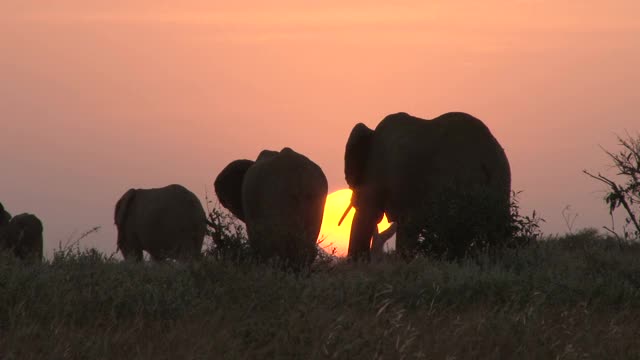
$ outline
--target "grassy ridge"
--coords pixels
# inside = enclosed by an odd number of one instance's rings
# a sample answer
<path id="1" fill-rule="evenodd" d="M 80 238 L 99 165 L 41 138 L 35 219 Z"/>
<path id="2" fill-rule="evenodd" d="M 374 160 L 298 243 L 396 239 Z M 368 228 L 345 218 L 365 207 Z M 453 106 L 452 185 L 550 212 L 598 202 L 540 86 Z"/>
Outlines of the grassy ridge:
<path id="1" fill-rule="evenodd" d="M 0 260 L 0 353 L 6 359 L 37 359 L 74 358 L 192 359 L 333 358 L 339 359 L 488 358 L 639 358 L 640 350 L 636 337 L 640 334 L 640 246 L 601 238 L 592 232 L 541 242 L 520 250 L 506 253 L 496 260 L 486 258 L 454 264 L 419 258 L 409 264 L 389 260 L 374 264 L 319 265 L 309 274 L 292 275 L 264 265 L 227 263 L 208 260 L 192 264 L 132 264 L 113 261 L 96 252 L 67 253 L 46 264 L 28 267 L 6 258 Z"/>

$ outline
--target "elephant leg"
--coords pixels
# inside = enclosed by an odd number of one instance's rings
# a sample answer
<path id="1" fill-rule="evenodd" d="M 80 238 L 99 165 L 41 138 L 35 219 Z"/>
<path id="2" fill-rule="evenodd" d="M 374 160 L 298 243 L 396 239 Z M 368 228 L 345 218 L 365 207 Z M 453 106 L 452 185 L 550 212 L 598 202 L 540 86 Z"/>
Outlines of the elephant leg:
<path id="1" fill-rule="evenodd" d="M 149 255 L 152 261 L 157 262 L 161 262 L 165 260 L 166 260 L 166 256 L 157 254 L 154 253 L 154 254 L 149 253 Z"/>
<path id="2" fill-rule="evenodd" d="M 200 251 L 192 250 L 188 251 L 187 250 L 180 252 L 180 253 L 177 260 L 181 262 L 187 262 L 196 260 L 200 260 L 202 258 L 202 254 Z"/>
<path id="3" fill-rule="evenodd" d="M 402 222 L 398 221 L 396 236 L 396 252 L 401 256 L 405 258 L 412 258 L 415 254 L 418 242 L 418 238 L 420 230 L 418 226 L 409 222 Z"/>
<path id="4" fill-rule="evenodd" d="M 125 260 L 132 260 L 137 262 L 141 262 L 143 259 L 143 250 L 139 248 L 128 248 L 124 249 L 124 247 L 121 251 Z"/>

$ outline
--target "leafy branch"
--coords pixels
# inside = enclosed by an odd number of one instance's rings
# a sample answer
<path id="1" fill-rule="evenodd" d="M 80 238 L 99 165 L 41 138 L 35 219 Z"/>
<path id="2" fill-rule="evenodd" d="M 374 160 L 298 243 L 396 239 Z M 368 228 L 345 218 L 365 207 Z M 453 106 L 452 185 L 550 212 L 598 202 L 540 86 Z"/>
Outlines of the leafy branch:
<path id="1" fill-rule="evenodd" d="M 627 224 L 632 224 L 635 228 L 634 234 L 636 238 L 640 237 L 640 209 L 634 209 L 634 205 L 640 204 L 640 135 L 633 137 L 627 133 L 627 138 L 617 137 L 621 150 L 615 153 L 602 148 L 612 161 L 614 166 L 617 170 L 616 175 L 623 179 L 622 183 L 617 182 L 606 176 L 599 173 L 595 174 L 583 169 L 583 173 L 604 184 L 608 187 L 609 191 L 604 198 L 605 203 L 609 206 L 609 213 L 612 215 L 615 210 L 620 207 L 624 208 L 627 215 L 626 219 Z M 625 231 L 625 236 L 629 235 Z"/>

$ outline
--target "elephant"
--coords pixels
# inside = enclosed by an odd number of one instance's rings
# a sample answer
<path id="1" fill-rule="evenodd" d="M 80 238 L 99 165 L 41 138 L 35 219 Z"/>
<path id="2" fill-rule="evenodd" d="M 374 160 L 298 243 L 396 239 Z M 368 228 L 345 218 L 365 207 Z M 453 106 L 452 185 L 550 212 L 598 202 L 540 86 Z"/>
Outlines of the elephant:
<path id="1" fill-rule="evenodd" d="M 37 216 L 28 213 L 24 213 L 11 217 L 4 209 L 0 209 L 0 219 L 5 225 L 0 228 L 0 249 L 5 251 L 9 250 L 19 259 L 37 262 L 42 261 L 43 253 L 43 226 L 41 221 Z M 10 219 L 7 224 L 8 217 Z"/>
<path id="2" fill-rule="evenodd" d="M 511 176 L 509 163 L 503 149 L 482 121 L 466 113 L 458 112 L 449 112 L 430 120 L 418 118 L 402 112 L 386 116 L 373 131 L 362 123 L 356 124 L 350 133 L 345 150 L 345 178 L 353 193 L 351 203 L 345 214 L 354 206 L 356 210 L 350 234 L 348 256 L 352 259 L 369 259 L 372 234 L 385 213 L 389 221 L 397 223 L 396 244 L 397 252 L 404 256 L 411 256 L 417 248 L 418 238 L 425 226 L 424 220 L 438 198 L 452 189 L 457 192 L 482 191 L 489 193 L 496 202 L 496 215 L 505 220 L 508 215 L 511 190 Z"/>
<path id="3" fill-rule="evenodd" d="M 255 161 L 243 159 L 231 162 L 219 173 L 214 182 L 215 191 L 220 203 L 239 219 L 245 223 L 250 247 L 259 259 L 266 260 L 277 257 L 285 266 L 300 269 L 311 264 L 317 255 L 316 243 L 322 221 L 328 188 L 328 182 L 321 168 L 307 157 L 285 146 L 281 151 L 263 150 Z"/>
<path id="4" fill-rule="evenodd" d="M 2 203 L 0 203 L 0 228 L 1 230 L 4 226 L 8 225 L 11 218 L 11 214 L 6 211 Z"/>
<path id="5" fill-rule="evenodd" d="M 143 250 L 148 252 L 153 260 L 160 261 L 168 258 L 183 261 L 199 258 L 206 230 L 206 215 L 200 200 L 190 191 L 181 185 L 173 184 L 161 188 L 141 189 L 129 189 L 118 201 L 115 207 L 114 221 L 118 231 L 117 240 L 117 248 L 123 254 L 124 258 L 139 261 L 143 260 Z"/>

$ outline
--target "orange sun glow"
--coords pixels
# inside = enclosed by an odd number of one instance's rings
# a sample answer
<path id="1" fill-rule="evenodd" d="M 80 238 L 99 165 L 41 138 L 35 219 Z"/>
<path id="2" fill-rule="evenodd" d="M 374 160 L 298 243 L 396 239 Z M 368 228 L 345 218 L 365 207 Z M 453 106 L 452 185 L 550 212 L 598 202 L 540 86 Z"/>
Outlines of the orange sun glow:
<path id="1" fill-rule="evenodd" d="M 351 210 L 339 227 L 338 223 L 346 208 L 349 206 L 352 192 L 350 189 L 343 189 L 333 192 L 327 196 L 319 239 L 324 239 L 320 245 L 329 253 L 335 247 L 337 256 L 346 256 L 348 250 L 350 230 L 355 211 L 355 208 Z M 383 231 L 390 226 L 385 214 L 382 220 L 378 225 L 378 230 Z"/>

